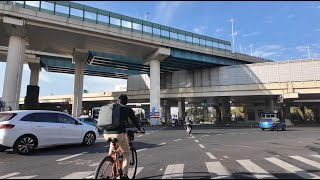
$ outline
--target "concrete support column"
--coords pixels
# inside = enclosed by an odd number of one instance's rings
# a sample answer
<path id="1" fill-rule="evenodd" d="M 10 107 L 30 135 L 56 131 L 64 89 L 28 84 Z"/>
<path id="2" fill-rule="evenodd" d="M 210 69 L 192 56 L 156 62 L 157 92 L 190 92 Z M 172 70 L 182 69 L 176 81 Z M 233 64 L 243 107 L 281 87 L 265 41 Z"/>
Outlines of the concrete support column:
<path id="1" fill-rule="evenodd" d="M 9 41 L 8 52 L 6 66 L 4 82 L 2 97 L 6 104 L 6 107 L 12 110 L 18 110 L 19 108 L 19 104 L 21 85 L 22 76 L 24 59 L 25 59 L 25 51 L 26 41 L 24 38 L 16 36 L 10 36 Z"/>
<path id="2" fill-rule="evenodd" d="M 38 86 L 39 79 L 39 75 L 41 68 L 40 64 L 36 63 L 29 63 L 29 67 L 31 71 L 29 85 L 36 86 Z"/>
<path id="3" fill-rule="evenodd" d="M 221 98 L 222 104 L 221 110 L 222 114 L 221 112 L 222 116 L 222 120 L 223 122 L 227 122 L 231 121 L 231 110 L 230 101 L 230 97 L 223 97 Z"/>
<path id="4" fill-rule="evenodd" d="M 275 107 L 274 106 L 274 102 L 272 98 L 273 97 L 268 97 L 266 100 L 266 107 L 267 105 L 266 109 L 267 111 L 272 112 L 274 111 Z"/>
<path id="5" fill-rule="evenodd" d="M 247 106 L 244 106 L 244 121 L 248 121 L 249 120 L 248 117 L 248 111 L 246 110 L 248 110 Z"/>
<path id="6" fill-rule="evenodd" d="M 84 70 L 84 66 L 85 62 L 82 60 L 76 60 L 75 63 L 75 70 L 74 89 L 74 94 L 72 108 L 72 115 L 75 117 L 80 116 L 82 112 L 82 106 L 83 88 Z"/>
<path id="7" fill-rule="evenodd" d="M 185 113 L 185 98 L 180 98 L 178 102 L 178 118 L 181 118 L 186 116 Z"/>
<path id="8" fill-rule="evenodd" d="M 151 125 L 159 125 L 160 121 L 161 110 L 160 107 L 160 61 L 158 60 L 150 60 L 150 121 Z M 154 116 L 153 114 L 152 116 L 152 112 L 155 112 Z"/>
<path id="9" fill-rule="evenodd" d="M 165 120 L 167 125 L 170 125 L 171 121 L 171 106 L 170 105 L 166 105 L 165 108 L 165 117 L 166 119 Z"/>

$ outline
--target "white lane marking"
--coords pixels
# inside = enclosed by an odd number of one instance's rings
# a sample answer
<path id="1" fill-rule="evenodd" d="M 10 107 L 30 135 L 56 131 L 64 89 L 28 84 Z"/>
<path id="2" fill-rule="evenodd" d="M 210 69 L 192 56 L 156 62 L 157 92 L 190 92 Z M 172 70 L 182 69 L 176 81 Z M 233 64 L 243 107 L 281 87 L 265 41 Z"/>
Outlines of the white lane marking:
<path id="1" fill-rule="evenodd" d="M 229 133 L 227 134 L 232 134 L 232 135 L 237 133 Z"/>
<path id="2" fill-rule="evenodd" d="M 230 157 L 226 156 L 222 156 L 227 159 Z"/>
<path id="3" fill-rule="evenodd" d="M 7 178 L 21 174 L 18 172 L 13 172 L 15 173 L 11 173 L 3 176 L 0 176 L 0 179 L 4 179 Z"/>
<path id="4" fill-rule="evenodd" d="M 150 132 L 152 133 L 156 132 L 154 131 Z"/>
<path id="5" fill-rule="evenodd" d="M 196 138 L 192 136 L 193 137 L 188 137 L 191 138 Z"/>
<path id="6" fill-rule="evenodd" d="M 201 144 L 198 145 L 202 148 L 206 148 Z"/>
<path id="7" fill-rule="evenodd" d="M 146 133 L 144 134 L 149 135 L 151 133 Z"/>
<path id="8" fill-rule="evenodd" d="M 172 140 L 176 142 L 181 140 L 183 139 L 179 139 L 175 140 Z"/>
<path id="9" fill-rule="evenodd" d="M 6 178 L 9 179 L 31 179 L 37 176 L 38 175 L 34 175 L 32 176 L 21 176 Z"/>
<path id="10" fill-rule="evenodd" d="M 218 135 L 223 135 L 221 134 L 215 134 Z"/>
<path id="11" fill-rule="evenodd" d="M 240 135 L 247 134 L 249 133 L 239 133 Z"/>
<path id="12" fill-rule="evenodd" d="M 106 145 L 108 146 L 103 146 L 106 148 L 110 147 L 110 145 Z"/>
<path id="13" fill-rule="evenodd" d="M 195 139 L 195 142 L 199 143 L 199 141 Z"/>
<path id="14" fill-rule="evenodd" d="M 94 167 L 98 166 L 100 163 L 101 162 L 97 162 L 97 163 L 90 164 L 89 166 Z"/>
<path id="15" fill-rule="evenodd" d="M 319 179 L 320 177 L 314 174 L 310 173 L 307 172 L 302 169 L 299 168 L 283 161 L 273 157 L 271 158 L 264 158 L 268 161 L 284 169 L 301 177 L 305 179 Z"/>
<path id="16" fill-rule="evenodd" d="M 265 178 L 278 179 L 272 175 L 265 170 L 260 167 L 251 161 L 247 159 L 243 160 L 238 160 L 236 161 L 240 164 L 251 173 L 258 179 L 263 179 Z"/>
<path id="17" fill-rule="evenodd" d="M 317 158 L 320 158 L 320 155 L 310 155 Z"/>
<path id="18" fill-rule="evenodd" d="M 230 174 L 226 168 L 218 161 L 216 162 L 206 162 L 206 165 L 210 175 L 211 179 L 218 179 L 227 178 L 231 175 Z"/>
<path id="19" fill-rule="evenodd" d="M 58 161 L 62 161 L 75 157 L 88 153 L 89 152 L 85 152 L 81 153 L 73 155 L 63 158 L 56 160 L 56 161 L 60 162 Z"/>
<path id="20" fill-rule="evenodd" d="M 142 148 L 144 149 L 140 149 L 136 150 L 136 152 L 140 152 L 148 149 L 149 148 Z"/>
<path id="21" fill-rule="evenodd" d="M 144 135 L 139 135 L 136 137 L 142 137 Z"/>
<path id="22" fill-rule="evenodd" d="M 62 179 L 81 179 L 86 177 L 94 173 L 94 171 L 86 171 L 82 172 L 75 172 L 61 178 Z"/>
<path id="23" fill-rule="evenodd" d="M 211 135 L 204 135 L 201 137 L 206 137 Z"/>
<path id="24" fill-rule="evenodd" d="M 206 152 L 206 153 L 209 157 L 211 159 L 218 159 L 209 152 Z"/>
<path id="25" fill-rule="evenodd" d="M 157 145 L 160 146 L 167 144 L 166 142 L 163 142 L 159 144 Z"/>
<path id="26" fill-rule="evenodd" d="M 132 177 L 134 172 L 134 168 L 129 168 L 128 171 L 128 176 L 131 177 Z M 141 172 L 144 167 L 137 167 L 137 170 L 136 175 L 137 175 Z"/>
<path id="27" fill-rule="evenodd" d="M 172 165 L 168 165 L 162 178 L 163 179 L 182 179 L 183 177 L 184 164 L 174 164 Z"/>
<path id="28" fill-rule="evenodd" d="M 312 166 L 320 169 L 320 163 L 307 159 L 299 156 L 288 156 L 290 157 L 297 160 L 305 163 Z"/>

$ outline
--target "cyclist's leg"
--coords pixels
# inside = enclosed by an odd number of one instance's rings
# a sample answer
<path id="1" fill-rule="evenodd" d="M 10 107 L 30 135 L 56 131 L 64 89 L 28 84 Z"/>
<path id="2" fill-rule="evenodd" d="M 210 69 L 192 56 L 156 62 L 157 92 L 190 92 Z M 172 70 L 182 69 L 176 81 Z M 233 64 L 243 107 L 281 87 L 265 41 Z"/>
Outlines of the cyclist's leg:
<path id="1" fill-rule="evenodd" d="M 118 144 L 121 149 L 123 153 L 123 158 L 122 171 L 124 176 L 128 174 L 128 161 L 130 156 L 130 152 L 129 143 L 127 137 L 127 135 L 125 134 L 119 134 L 118 137 Z"/>
<path id="2" fill-rule="evenodd" d="M 106 139 L 108 141 L 109 138 L 117 138 L 117 134 L 104 134 L 105 141 Z M 110 142 L 109 153 L 110 156 L 111 154 L 114 149 L 112 142 Z"/>

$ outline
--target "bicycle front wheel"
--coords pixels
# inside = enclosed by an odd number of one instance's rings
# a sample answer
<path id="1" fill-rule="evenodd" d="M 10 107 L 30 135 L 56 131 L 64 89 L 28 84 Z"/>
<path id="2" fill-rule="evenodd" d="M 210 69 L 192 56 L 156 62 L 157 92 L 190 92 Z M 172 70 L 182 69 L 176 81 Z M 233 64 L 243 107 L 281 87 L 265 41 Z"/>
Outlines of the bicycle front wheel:
<path id="1" fill-rule="evenodd" d="M 94 179 L 116 179 L 116 170 L 114 165 L 113 158 L 109 156 L 103 158 L 100 162 L 95 171 Z"/>
<path id="2" fill-rule="evenodd" d="M 137 153 L 135 148 L 133 147 L 131 147 L 131 157 L 129 159 L 129 167 L 128 178 L 131 179 L 135 179 L 135 178 L 137 171 Z"/>

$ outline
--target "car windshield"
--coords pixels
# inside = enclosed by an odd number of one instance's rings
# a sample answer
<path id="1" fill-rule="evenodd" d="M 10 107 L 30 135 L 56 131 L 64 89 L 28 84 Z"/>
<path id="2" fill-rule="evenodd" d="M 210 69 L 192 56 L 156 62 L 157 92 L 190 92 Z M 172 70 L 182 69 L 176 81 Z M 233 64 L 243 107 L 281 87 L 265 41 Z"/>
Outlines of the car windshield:
<path id="1" fill-rule="evenodd" d="M 0 122 L 7 121 L 8 121 L 14 117 L 15 115 L 16 117 L 16 113 L 0 113 Z"/>

